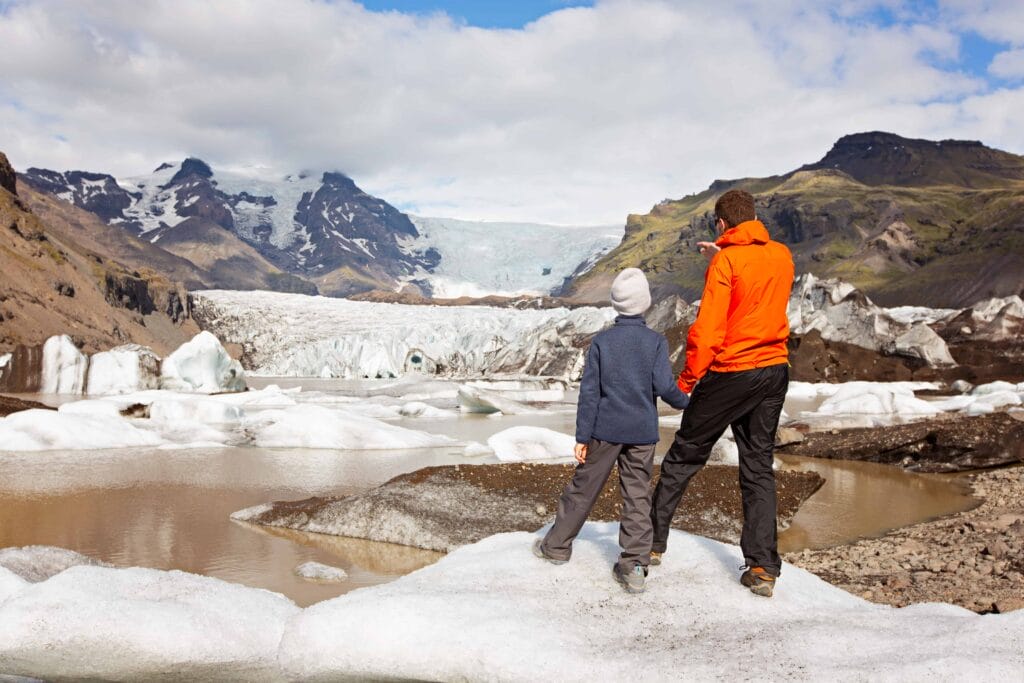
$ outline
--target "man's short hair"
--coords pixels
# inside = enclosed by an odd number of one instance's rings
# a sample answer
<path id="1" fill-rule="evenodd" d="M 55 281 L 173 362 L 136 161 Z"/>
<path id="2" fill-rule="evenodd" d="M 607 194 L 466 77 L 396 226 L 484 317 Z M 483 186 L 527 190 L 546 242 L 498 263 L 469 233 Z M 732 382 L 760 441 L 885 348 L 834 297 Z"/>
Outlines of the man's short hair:
<path id="1" fill-rule="evenodd" d="M 715 216 L 724 220 L 727 228 L 731 228 L 744 222 L 756 219 L 754 198 L 752 194 L 742 190 L 735 189 L 725 192 L 715 203 Z"/>

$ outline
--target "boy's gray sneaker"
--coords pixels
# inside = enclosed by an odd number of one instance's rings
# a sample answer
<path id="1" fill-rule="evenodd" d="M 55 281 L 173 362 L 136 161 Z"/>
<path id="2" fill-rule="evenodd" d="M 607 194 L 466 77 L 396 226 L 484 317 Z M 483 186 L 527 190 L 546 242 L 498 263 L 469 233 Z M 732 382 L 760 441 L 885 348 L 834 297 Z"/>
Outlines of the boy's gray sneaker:
<path id="1" fill-rule="evenodd" d="M 568 560 L 560 560 L 547 555 L 542 548 L 542 539 L 536 538 L 532 546 L 533 554 L 537 557 L 557 565 L 565 564 Z"/>
<path id="2" fill-rule="evenodd" d="M 631 571 L 624 574 L 618 562 L 613 567 L 612 571 L 613 577 L 616 581 L 623 585 L 626 591 L 633 594 L 641 593 L 645 591 L 646 587 L 646 572 L 644 567 L 640 565 L 635 565 Z"/>

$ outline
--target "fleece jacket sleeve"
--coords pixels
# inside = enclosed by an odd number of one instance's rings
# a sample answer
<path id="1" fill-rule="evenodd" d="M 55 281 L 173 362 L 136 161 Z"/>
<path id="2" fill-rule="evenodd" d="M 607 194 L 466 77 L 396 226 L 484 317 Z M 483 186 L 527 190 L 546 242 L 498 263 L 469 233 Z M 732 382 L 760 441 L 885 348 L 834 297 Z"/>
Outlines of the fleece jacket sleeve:
<path id="1" fill-rule="evenodd" d="M 690 328 L 687 339 L 686 356 L 686 364 L 677 381 L 678 388 L 685 393 L 691 393 L 696 383 L 707 371 L 722 348 L 726 333 L 729 308 L 731 300 L 732 279 L 731 264 L 722 250 L 712 259 L 707 271 L 704 291 L 696 320 Z"/>
<path id="2" fill-rule="evenodd" d="M 668 354 L 668 345 L 665 337 L 660 337 L 658 344 L 653 371 L 653 386 L 655 394 L 659 396 L 672 407 L 678 410 L 685 409 L 689 403 L 689 397 L 678 388 L 674 380 Z"/>
<path id="3" fill-rule="evenodd" d="M 598 344 L 592 343 L 588 352 L 580 387 L 577 409 L 576 434 L 576 443 L 588 444 L 591 439 L 596 422 L 600 395 L 600 353 Z"/>

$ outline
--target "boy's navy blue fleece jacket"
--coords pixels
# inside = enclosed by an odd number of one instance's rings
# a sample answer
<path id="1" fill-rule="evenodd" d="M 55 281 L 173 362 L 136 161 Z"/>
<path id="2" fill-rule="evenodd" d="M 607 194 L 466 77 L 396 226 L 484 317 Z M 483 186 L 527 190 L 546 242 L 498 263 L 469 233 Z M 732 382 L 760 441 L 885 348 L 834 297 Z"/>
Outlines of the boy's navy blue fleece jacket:
<path id="1" fill-rule="evenodd" d="M 614 326 L 596 335 L 589 349 L 580 388 L 577 413 L 576 443 L 588 443 L 592 438 L 620 444 L 653 444 L 659 439 L 656 400 L 658 396 L 675 409 L 684 409 L 690 400 L 677 386 L 668 358 L 668 345 L 664 336 L 648 328 L 642 316 L 619 315 L 615 320 Z"/>

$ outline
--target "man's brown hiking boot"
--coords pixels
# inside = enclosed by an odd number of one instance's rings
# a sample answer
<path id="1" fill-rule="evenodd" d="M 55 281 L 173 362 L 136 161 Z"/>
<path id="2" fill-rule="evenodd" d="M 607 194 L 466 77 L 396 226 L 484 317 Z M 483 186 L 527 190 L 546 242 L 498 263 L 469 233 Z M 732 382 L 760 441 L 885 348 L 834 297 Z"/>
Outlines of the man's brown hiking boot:
<path id="1" fill-rule="evenodd" d="M 652 551 L 650 554 L 650 566 L 656 566 L 661 565 L 662 561 L 662 557 L 663 553 L 659 552 Z"/>
<path id="2" fill-rule="evenodd" d="M 765 597 L 770 597 L 772 596 L 776 578 L 761 567 L 750 567 L 740 577 L 741 584 L 749 588 L 754 594 Z"/>

